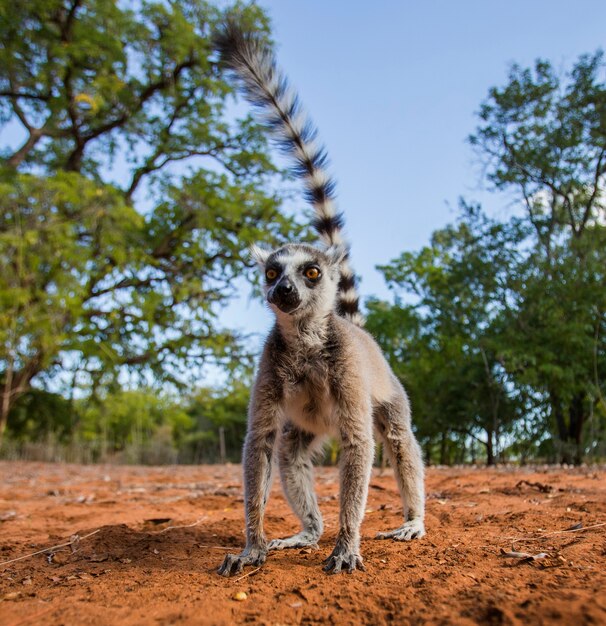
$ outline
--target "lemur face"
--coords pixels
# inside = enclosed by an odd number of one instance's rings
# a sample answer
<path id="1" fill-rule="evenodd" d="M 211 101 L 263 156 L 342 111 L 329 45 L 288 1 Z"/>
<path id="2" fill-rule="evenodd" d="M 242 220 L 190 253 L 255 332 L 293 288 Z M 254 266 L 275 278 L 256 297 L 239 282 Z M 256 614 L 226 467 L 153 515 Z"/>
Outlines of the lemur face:
<path id="1" fill-rule="evenodd" d="M 267 301 L 276 314 L 285 314 L 297 317 L 322 316 L 334 309 L 338 287 L 339 273 L 339 264 L 345 253 L 343 249 L 331 248 L 323 251 L 307 244 L 288 244 L 271 252 L 257 247 L 251 248 L 251 253 L 264 272 L 264 289 Z"/>

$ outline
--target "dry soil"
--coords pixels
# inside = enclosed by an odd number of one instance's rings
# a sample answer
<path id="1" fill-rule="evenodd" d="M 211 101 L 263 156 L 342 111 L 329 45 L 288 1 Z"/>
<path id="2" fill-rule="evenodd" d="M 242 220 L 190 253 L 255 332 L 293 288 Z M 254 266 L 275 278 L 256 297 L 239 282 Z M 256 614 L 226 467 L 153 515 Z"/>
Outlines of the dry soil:
<path id="1" fill-rule="evenodd" d="M 241 578 L 223 579 L 215 573 L 226 552 L 238 552 L 243 543 L 242 485 L 239 466 L 157 467 L 86 466 L 4 462 L 0 464 L 0 621 L 1 625 L 190 625 L 267 624 L 606 624 L 606 473 L 603 468 L 536 468 L 532 469 L 438 468 L 427 471 L 427 536 L 406 544 L 374 540 L 376 532 L 400 525 L 401 507 L 391 470 L 373 472 L 363 530 L 362 552 L 367 571 L 327 576 L 320 566 L 331 550 L 338 527 L 338 474 L 334 468 L 317 468 L 317 486 L 326 529 L 318 550 L 296 550 L 271 553 L 264 567 Z M 276 481 L 268 506 L 266 529 L 269 537 L 285 536 L 298 528 Z M 50 551 L 31 556 L 36 551 L 67 543 Z"/>

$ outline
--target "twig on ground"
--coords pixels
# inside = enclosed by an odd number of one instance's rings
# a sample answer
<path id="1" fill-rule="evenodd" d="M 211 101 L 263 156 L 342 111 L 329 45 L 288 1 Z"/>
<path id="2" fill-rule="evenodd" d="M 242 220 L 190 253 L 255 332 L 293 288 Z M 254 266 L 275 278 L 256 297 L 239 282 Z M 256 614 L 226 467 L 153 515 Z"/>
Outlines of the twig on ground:
<path id="1" fill-rule="evenodd" d="M 23 560 L 34 556 L 48 552 L 51 552 L 61 548 L 68 547 L 78 543 L 82 540 L 87 538 L 101 531 L 100 527 L 94 531 L 83 536 L 73 535 L 71 539 L 68 542 L 50 547 L 3 562 L 0 562 L 0 566 L 4 566 L 8 564 Z"/>
<path id="2" fill-rule="evenodd" d="M 175 529 L 190 528 L 195 526 L 199 524 L 206 519 L 206 516 L 204 516 L 199 518 L 194 523 L 186 525 L 179 525 L 169 526 L 161 530 L 154 533 L 152 534 L 161 534 L 167 531 Z"/>
<path id="3" fill-rule="evenodd" d="M 589 526 L 583 527 L 571 527 L 573 528 L 558 531 L 554 531 L 535 537 L 523 537 L 519 538 L 511 539 L 513 545 L 514 544 L 522 541 L 526 542 L 539 540 L 548 537 L 559 534 L 564 534 L 576 532 L 580 532 L 606 526 L 606 523 L 600 523 Z"/>
<path id="4" fill-rule="evenodd" d="M 243 575 L 233 580 L 234 583 L 239 581 L 258 572 L 261 568 L 262 567 L 259 567 L 255 569 L 250 571 Z"/>

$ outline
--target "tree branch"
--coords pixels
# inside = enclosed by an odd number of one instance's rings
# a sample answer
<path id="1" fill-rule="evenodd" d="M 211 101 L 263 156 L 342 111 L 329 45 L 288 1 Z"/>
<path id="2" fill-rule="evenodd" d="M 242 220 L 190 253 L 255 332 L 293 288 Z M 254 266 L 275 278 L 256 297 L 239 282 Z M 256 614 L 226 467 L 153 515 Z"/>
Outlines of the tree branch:
<path id="1" fill-rule="evenodd" d="M 185 98 L 175 106 L 171 115 L 168 123 L 158 135 L 163 139 L 159 141 L 157 147 L 153 154 L 147 159 L 144 165 L 135 170 L 130 185 L 126 192 L 126 197 L 130 199 L 144 176 L 163 167 L 164 165 L 156 166 L 156 159 L 160 157 L 166 145 L 166 141 L 174 124 L 178 118 L 180 113 L 186 106 L 188 98 Z M 194 97 L 190 92 L 189 97 Z"/>
<path id="2" fill-rule="evenodd" d="M 12 99 L 25 99 L 41 101 L 47 102 L 50 98 L 50 95 L 43 95 L 32 93 L 22 92 L 12 89 L 10 90 L 0 90 L 0 97 L 4 97 Z"/>
<path id="3" fill-rule="evenodd" d="M 511 167 L 516 169 L 528 179 L 538 184 L 548 187 L 556 196 L 561 197 L 566 208 L 570 219 L 569 224 L 572 229 L 575 236 L 578 236 L 578 231 L 575 219 L 573 214 L 569 196 L 552 181 L 551 181 L 541 174 L 533 173 L 519 162 L 516 156 L 515 150 L 507 140 L 506 136 L 503 133 L 501 140 L 506 151 L 511 156 Z M 499 156 L 492 153 L 492 156 Z M 486 151 L 491 154 L 490 150 Z"/>
<path id="4" fill-rule="evenodd" d="M 78 114 L 74 105 L 74 97 L 71 83 L 72 67 L 68 66 L 64 75 L 63 83 L 67 99 L 67 109 L 71 124 L 71 133 L 76 145 L 76 150 L 71 153 L 67 163 L 67 169 L 70 171 L 80 171 L 81 167 L 81 160 L 83 155 L 84 145 L 79 129 L 79 125 Z"/>
<path id="5" fill-rule="evenodd" d="M 191 54 L 186 60 L 176 65 L 170 74 L 144 88 L 140 94 L 137 103 L 131 109 L 124 111 L 121 115 L 114 119 L 109 121 L 90 131 L 81 135 L 82 144 L 73 151 L 68 158 L 68 163 L 78 163 L 82 158 L 86 144 L 92 140 L 121 126 L 137 113 L 152 96 L 159 91 L 176 83 L 184 70 L 194 67 L 197 61 Z"/>
<path id="6" fill-rule="evenodd" d="M 606 172 L 606 166 L 602 165 L 606 152 L 606 148 L 603 148 L 600 153 L 597 162 L 594 175 L 593 191 L 587 203 L 582 219 L 581 228 L 584 229 L 589 218 L 594 204 L 600 190 L 600 179 Z"/>
<path id="7" fill-rule="evenodd" d="M 13 95 L 9 96 L 13 111 L 28 133 L 28 137 L 23 145 L 9 157 L 4 162 L 9 166 L 15 168 L 19 166 L 35 146 L 42 137 L 48 134 L 48 117 L 43 125 L 39 128 L 34 127 L 29 121 L 26 116 L 18 101 L 19 96 Z M 10 78 L 11 93 L 17 94 L 19 86 Z"/>
<path id="8" fill-rule="evenodd" d="M 150 255 L 155 259 L 165 258 L 172 252 L 173 252 L 179 240 L 179 235 L 190 227 L 195 222 L 196 214 L 193 210 L 190 210 L 180 221 L 178 225 L 166 235 L 160 243 L 151 251 Z"/>
<path id="9" fill-rule="evenodd" d="M 74 0 L 71 6 L 66 19 L 61 25 L 61 41 L 65 43 L 70 41 L 71 33 L 76 13 L 78 9 L 82 4 L 82 0 Z"/>

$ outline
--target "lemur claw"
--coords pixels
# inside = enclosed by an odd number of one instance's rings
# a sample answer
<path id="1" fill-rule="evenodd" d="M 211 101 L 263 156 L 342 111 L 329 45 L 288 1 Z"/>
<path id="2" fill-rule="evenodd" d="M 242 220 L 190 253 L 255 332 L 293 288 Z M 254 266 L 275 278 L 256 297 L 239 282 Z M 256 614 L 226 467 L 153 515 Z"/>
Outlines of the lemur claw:
<path id="1" fill-rule="evenodd" d="M 267 550 L 256 548 L 251 549 L 245 549 L 240 555 L 231 554 L 227 554 L 222 564 L 218 570 L 218 574 L 225 577 L 229 577 L 242 572 L 244 566 L 250 565 L 255 566 L 261 566 L 266 560 Z"/>
<path id="2" fill-rule="evenodd" d="M 425 535 L 425 530 L 423 521 L 419 519 L 414 519 L 407 522 L 400 527 L 391 531 L 381 532 L 376 535 L 376 539 L 392 539 L 396 541 L 408 541 L 421 538 Z"/>
<path id="3" fill-rule="evenodd" d="M 348 549 L 341 548 L 340 546 L 336 546 L 332 553 L 324 561 L 325 565 L 322 570 L 330 574 L 336 574 L 346 570 L 350 575 L 357 569 L 365 572 L 365 567 L 361 556 Z"/>
<path id="4" fill-rule="evenodd" d="M 268 545 L 268 551 L 298 548 L 307 548 L 318 549 L 317 538 L 316 537 L 304 532 L 300 532 L 292 536 L 284 538 L 271 540 Z"/>

